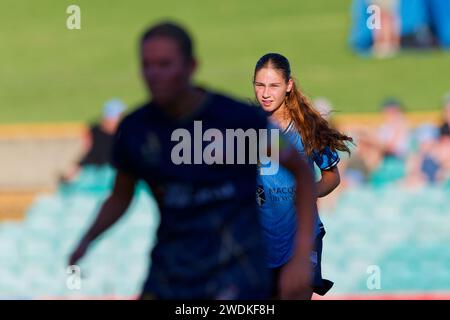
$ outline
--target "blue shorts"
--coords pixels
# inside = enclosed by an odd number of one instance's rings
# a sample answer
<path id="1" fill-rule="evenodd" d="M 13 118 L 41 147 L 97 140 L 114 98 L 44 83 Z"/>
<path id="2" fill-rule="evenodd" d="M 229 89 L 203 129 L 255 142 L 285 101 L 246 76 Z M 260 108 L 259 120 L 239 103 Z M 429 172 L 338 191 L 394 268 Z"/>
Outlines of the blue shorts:
<path id="1" fill-rule="evenodd" d="M 322 278 L 321 267 L 322 252 L 323 242 L 323 238 L 325 235 L 325 230 L 322 225 L 319 233 L 316 237 L 314 245 L 314 249 L 311 255 L 311 260 L 313 267 L 313 271 L 314 273 L 312 286 L 313 292 L 317 294 L 322 296 L 326 294 L 332 287 L 334 283 L 332 281 Z M 272 269 L 273 273 L 273 278 L 272 297 L 278 297 L 278 285 L 280 272 L 284 265 Z"/>

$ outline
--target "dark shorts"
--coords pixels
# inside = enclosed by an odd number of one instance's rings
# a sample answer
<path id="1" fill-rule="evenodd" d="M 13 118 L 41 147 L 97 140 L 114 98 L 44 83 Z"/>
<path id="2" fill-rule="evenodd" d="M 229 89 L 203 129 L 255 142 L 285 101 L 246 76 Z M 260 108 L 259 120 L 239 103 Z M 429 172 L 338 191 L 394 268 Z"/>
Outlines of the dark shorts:
<path id="1" fill-rule="evenodd" d="M 313 270 L 314 274 L 312 287 L 312 291 L 317 294 L 322 296 L 326 294 L 332 287 L 334 283 L 332 281 L 322 278 L 321 267 L 323 240 L 326 232 L 324 228 L 322 227 L 320 232 L 317 236 L 315 240 L 314 246 L 314 250 L 311 255 L 311 261 L 313 264 Z M 273 269 L 273 276 L 272 297 L 278 297 L 278 284 L 280 272 L 284 265 Z"/>

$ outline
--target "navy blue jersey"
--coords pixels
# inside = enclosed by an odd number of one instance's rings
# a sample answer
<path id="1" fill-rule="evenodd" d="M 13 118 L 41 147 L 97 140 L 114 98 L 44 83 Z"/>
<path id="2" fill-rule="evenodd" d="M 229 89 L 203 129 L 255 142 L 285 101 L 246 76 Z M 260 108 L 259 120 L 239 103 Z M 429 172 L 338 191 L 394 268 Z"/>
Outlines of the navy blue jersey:
<path id="1" fill-rule="evenodd" d="M 200 120 L 203 132 L 213 128 L 225 133 L 226 129 L 262 129 L 268 127 L 265 115 L 255 108 L 218 94 L 206 93 L 207 97 L 195 113 L 182 120 L 174 120 L 156 105 L 151 103 L 142 107 L 126 117 L 119 126 L 113 150 L 113 164 L 118 170 L 126 172 L 146 181 L 152 190 L 159 206 L 161 217 L 157 235 L 157 242 L 151 254 L 151 269 L 143 291 L 161 298 L 222 298 L 235 299 L 246 298 L 255 299 L 268 297 L 270 288 L 270 275 L 265 263 L 265 252 L 255 199 L 257 169 L 256 164 L 195 164 L 195 145 L 190 152 L 191 164 L 174 164 L 173 151 L 179 141 L 172 141 L 172 134 L 178 129 L 188 133 L 198 143 L 200 134 L 193 123 Z M 201 142 L 203 147 L 210 142 Z"/>

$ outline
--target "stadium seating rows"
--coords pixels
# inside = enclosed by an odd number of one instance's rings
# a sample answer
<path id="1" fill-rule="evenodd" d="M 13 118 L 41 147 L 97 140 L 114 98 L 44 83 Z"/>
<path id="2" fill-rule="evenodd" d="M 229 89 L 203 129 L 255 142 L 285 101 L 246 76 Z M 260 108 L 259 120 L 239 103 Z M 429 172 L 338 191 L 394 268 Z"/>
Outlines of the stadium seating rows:
<path id="1" fill-rule="evenodd" d="M 28 211 L 25 220 L 20 223 L 0 223 L 0 298 L 12 299 L 99 297 L 103 296 L 116 297 L 131 297 L 139 292 L 149 264 L 149 252 L 155 240 L 155 229 L 159 223 L 156 204 L 149 195 L 144 185 L 140 184 L 135 198 L 126 215 L 97 241 L 93 245 L 87 256 L 80 262 L 81 274 L 81 290 L 71 290 L 67 283 L 71 276 L 67 272 L 67 263 L 70 252 L 95 217 L 101 203 L 108 194 L 113 182 L 114 172 L 111 168 L 86 168 L 77 180 L 68 185 L 61 186 L 56 194 L 39 196 Z"/>
<path id="2" fill-rule="evenodd" d="M 110 167 L 99 168 L 86 168 L 75 182 L 61 186 L 55 194 L 42 195 L 37 198 L 27 212 L 25 220 L 19 223 L 6 222 L 0 223 L 0 298 L 9 299 L 100 297 L 132 297 L 138 294 L 150 263 L 149 252 L 155 241 L 155 231 L 158 224 L 158 212 L 156 204 L 143 184 L 139 185 L 136 196 L 127 214 L 96 242 L 85 259 L 80 262 L 81 272 L 81 290 L 71 290 L 66 265 L 69 254 L 94 218 L 103 199 L 107 196 L 113 182 L 114 172 Z M 428 291 L 444 290 L 450 288 L 450 203 L 448 186 L 430 187 L 420 190 L 404 190 L 388 184 L 375 184 L 371 186 L 348 190 L 341 194 L 336 208 L 332 211 L 321 210 L 321 216 L 327 231 L 325 238 L 322 267 L 324 277 L 334 281 L 335 285 L 330 294 L 368 293 L 377 290 L 367 285 L 375 266 L 380 272 L 380 287 L 377 294 L 397 292 Z"/>
<path id="3" fill-rule="evenodd" d="M 333 292 L 342 294 L 369 293 L 420 292 L 449 290 L 450 285 L 450 206 L 448 191 L 443 187 L 430 187 L 420 190 L 403 190 L 392 185 L 381 188 L 369 186 L 346 191 L 339 200 L 336 211 L 330 212 L 320 212 L 327 231 L 324 241 L 323 270 L 324 276 L 335 281 Z M 366 285 L 374 274 L 370 266 L 375 266 L 379 269 L 380 289 Z"/>

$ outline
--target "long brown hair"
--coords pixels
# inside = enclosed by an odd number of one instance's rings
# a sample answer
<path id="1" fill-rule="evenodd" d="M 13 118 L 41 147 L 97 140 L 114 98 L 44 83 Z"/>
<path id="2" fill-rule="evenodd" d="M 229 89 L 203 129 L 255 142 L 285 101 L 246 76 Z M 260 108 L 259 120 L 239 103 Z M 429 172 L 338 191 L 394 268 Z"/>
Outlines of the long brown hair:
<path id="1" fill-rule="evenodd" d="M 290 116 L 294 123 L 302 138 L 302 142 L 304 146 L 306 154 L 310 157 L 314 151 L 321 153 L 327 146 L 333 151 L 337 150 L 346 152 L 350 154 L 350 150 L 346 143 L 347 141 L 353 143 L 353 139 L 333 128 L 329 124 L 313 106 L 310 100 L 298 89 L 294 80 L 291 76 L 291 71 L 289 61 L 283 55 L 275 53 L 268 53 L 260 58 L 255 66 L 254 79 L 259 70 L 265 67 L 270 67 L 281 72 L 286 83 L 292 78 L 293 84 L 291 91 L 286 95 L 285 104 Z"/>

